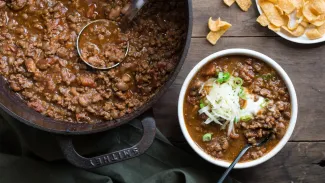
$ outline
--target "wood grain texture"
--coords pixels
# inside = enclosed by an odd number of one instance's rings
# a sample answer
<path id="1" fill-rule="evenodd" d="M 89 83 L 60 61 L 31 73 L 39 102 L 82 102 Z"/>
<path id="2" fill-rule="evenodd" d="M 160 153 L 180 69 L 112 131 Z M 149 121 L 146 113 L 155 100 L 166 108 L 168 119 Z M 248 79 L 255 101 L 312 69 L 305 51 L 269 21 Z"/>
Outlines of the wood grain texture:
<path id="1" fill-rule="evenodd" d="M 207 35 L 208 31 L 207 23 L 210 16 L 211 17 L 215 18 L 221 17 L 221 19 L 226 21 L 232 24 L 232 27 L 226 32 L 224 36 L 276 36 L 278 35 L 271 31 L 266 28 L 259 25 L 256 20 L 259 15 L 259 13 L 256 7 L 255 0 L 251 0 L 253 1 L 252 7 L 246 12 L 242 12 L 235 2 L 230 8 L 224 4 L 222 0 L 213 0 L 215 1 L 207 0 L 193 0 L 193 19 L 194 17 L 193 24 L 194 24 L 193 29 L 193 37 L 204 37 Z"/>
<path id="2" fill-rule="evenodd" d="M 155 106 L 154 109 L 159 129 L 168 137 L 177 140 L 184 140 L 179 128 L 177 114 L 177 104 L 179 92 L 182 84 L 185 78 L 194 65 L 207 56 L 217 51 L 229 48 L 245 48 L 255 50 L 265 54 L 272 58 L 279 63 L 288 74 L 294 84 L 298 97 L 299 111 L 297 124 L 291 139 L 293 141 L 325 141 L 325 114 L 324 112 L 325 106 L 323 102 L 325 99 L 325 44 L 311 45 L 300 45 L 288 42 L 279 37 L 276 38 L 272 37 L 228 37 L 220 39 L 216 46 L 212 46 L 203 38 L 192 38 L 190 50 L 184 65 L 176 80 L 167 92 Z"/>
<path id="3" fill-rule="evenodd" d="M 324 183 L 325 177 L 324 171 L 325 169 L 325 142 L 288 142 L 280 152 L 272 158 L 266 162 L 255 167 L 244 169 L 234 169 L 230 174 L 231 177 L 243 183 Z M 200 158 L 190 147 L 187 143 L 176 143 L 177 146 L 195 155 Z M 219 167 L 216 172 L 221 173 L 226 170 L 223 168 Z"/>
<path id="4" fill-rule="evenodd" d="M 256 167 L 240 170 L 234 170 L 230 175 L 243 183 L 325 183 L 325 167 L 318 163 L 325 159 L 325 143 L 309 142 L 289 142 L 277 155 L 268 161 Z"/>

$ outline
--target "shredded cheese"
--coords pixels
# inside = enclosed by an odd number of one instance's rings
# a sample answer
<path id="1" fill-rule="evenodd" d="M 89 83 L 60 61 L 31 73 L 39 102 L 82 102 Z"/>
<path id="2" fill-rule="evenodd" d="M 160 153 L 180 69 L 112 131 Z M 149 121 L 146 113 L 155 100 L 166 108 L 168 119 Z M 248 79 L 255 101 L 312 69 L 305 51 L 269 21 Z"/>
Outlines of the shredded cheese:
<path id="1" fill-rule="evenodd" d="M 228 126 L 227 132 L 228 136 L 232 133 L 235 134 L 235 123 L 239 121 L 243 117 L 252 116 L 257 114 L 262 108 L 262 103 L 266 101 L 263 97 L 259 96 L 259 98 L 255 103 L 254 99 L 255 95 L 251 94 L 248 94 L 248 90 L 237 83 L 240 78 L 236 78 L 231 76 L 229 80 L 221 84 L 217 82 L 217 78 L 211 78 L 201 85 L 199 92 L 205 94 L 203 101 L 205 106 L 198 110 L 199 114 L 204 114 L 209 118 L 203 123 L 208 124 L 212 122 L 216 123 L 222 126 L 221 128 L 224 129 Z M 246 97 L 247 103 L 242 110 L 239 101 L 243 91 Z"/>

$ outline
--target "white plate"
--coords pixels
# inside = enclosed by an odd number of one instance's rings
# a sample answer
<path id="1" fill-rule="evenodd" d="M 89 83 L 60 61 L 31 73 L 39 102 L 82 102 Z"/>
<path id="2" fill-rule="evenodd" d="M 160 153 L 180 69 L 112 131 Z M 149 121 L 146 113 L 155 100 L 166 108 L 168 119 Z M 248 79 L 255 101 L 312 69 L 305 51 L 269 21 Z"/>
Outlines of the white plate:
<path id="1" fill-rule="evenodd" d="M 305 35 L 298 37 L 291 37 L 281 32 L 276 32 L 277 34 L 285 39 L 296 43 L 305 44 L 313 44 L 323 42 L 325 41 L 325 36 L 324 36 L 321 38 L 313 40 L 308 39 Z M 258 10 L 261 15 L 262 13 L 262 11 L 258 3 L 258 0 L 256 0 L 256 5 Z"/>

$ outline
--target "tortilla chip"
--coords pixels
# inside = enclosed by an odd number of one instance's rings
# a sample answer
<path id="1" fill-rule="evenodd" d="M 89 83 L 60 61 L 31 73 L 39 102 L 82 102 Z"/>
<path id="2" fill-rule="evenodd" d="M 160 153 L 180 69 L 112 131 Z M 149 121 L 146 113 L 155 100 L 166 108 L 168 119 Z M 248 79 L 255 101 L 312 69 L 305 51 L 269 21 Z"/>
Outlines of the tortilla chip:
<path id="1" fill-rule="evenodd" d="M 325 1 L 323 0 L 315 0 L 311 1 L 311 3 L 310 8 L 312 12 L 316 15 L 320 15 L 325 13 Z"/>
<path id="2" fill-rule="evenodd" d="M 300 25 L 306 28 L 308 27 L 309 23 L 305 21 L 301 21 Z"/>
<path id="3" fill-rule="evenodd" d="M 213 20 L 211 16 L 208 21 L 208 26 L 211 32 L 212 31 L 218 31 L 220 28 L 220 23 L 221 21 L 219 17 L 217 20 Z"/>
<path id="4" fill-rule="evenodd" d="M 220 23 L 221 25 L 218 31 L 214 32 L 216 31 L 210 31 L 206 38 L 207 38 L 207 39 L 211 44 L 215 45 L 220 38 L 232 25 L 224 21 L 221 21 Z"/>
<path id="5" fill-rule="evenodd" d="M 308 39 L 318 39 L 325 35 L 325 0 L 259 0 L 258 2 L 263 12 L 257 19 L 257 22 L 263 26 L 268 26 L 268 28 L 276 32 L 281 31 L 286 34 L 293 37 L 299 37 L 305 34 Z"/>
<path id="6" fill-rule="evenodd" d="M 311 10 L 310 6 L 312 5 L 307 1 L 304 6 L 303 9 L 303 14 L 306 19 L 310 22 L 316 19 L 317 17 Z"/>
<path id="7" fill-rule="evenodd" d="M 281 30 L 280 27 L 278 27 L 272 24 L 269 24 L 268 27 L 269 29 L 275 32 L 279 32 Z"/>
<path id="8" fill-rule="evenodd" d="M 322 26 L 325 22 L 325 14 L 318 16 L 315 20 L 311 22 L 313 25 L 318 26 Z"/>
<path id="9" fill-rule="evenodd" d="M 290 30 L 285 26 L 280 27 L 285 31 L 283 32 L 290 36 L 295 37 L 299 37 L 303 35 L 305 31 L 305 27 L 304 27 L 301 25 L 299 25 L 296 29 L 292 31 Z"/>
<path id="10" fill-rule="evenodd" d="M 259 1 L 261 7 L 265 15 L 271 23 L 277 27 L 281 27 L 281 26 L 285 25 L 285 21 L 276 8 L 271 2 L 265 1 Z"/>
<path id="11" fill-rule="evenodd" d="M 226 5 L 230 7 L 236 0 L 223 0 L 223 1 Z"/>
<path id="12" fill-rule="evenodd" d="M 281 10 L 282 10 L 287 14 L 291 14 L 295 9 L 295 7 L 291 0 L 278 0 L 278 4 L 277 4 Z"/>
<path id="13" fill-rule="evenodd" d="M 264 14 L 261 14 L 257 19 L 256 21 L 261 25 L 264 27 L 268 26 L 270 23 L 267 18 Z"/>
<path id="14" fill-rule="evenodd" d="M 292 0 L 292 2 L 296 9 L 301 9 L 302 8 L 304 4 L 304 0 Z"/>
<path id="15" fill-rule="evenodd" d="M 248 10 L 252 4 L 252 1 L 250 0 L 236 0 L 236 2 L 240 8 L 244 11 L 248 11 Z"/>
<path id="16" fill-rule="evenodd" d="M 305 34 L 308 38 L 308 39 L 315 40 L 313 39 L 318 39 L 322 37 L 322 33 L 321 35 L 318 30 L 315 28 L 311 28 L 313 29 L 308 29 Z"/>
<path id="17" fill-rule="evenodd" d="M 226 31 L 227 30 L 220 30 L 216 32 L 210 31 L 208 35 L 207 36 L 207 40 L 213 45 L 215 45 L 220 38 Z"/>
<path id="18" fill-rule="evenodd" d="M 269 0 L 267 1 L 274 3 L 272 4 L 277 4 L 278 2 L 278 0 Z"/>
<path id="19" fill-rule="evenodd" d="M 277 5 L 275 5 L 275 7 L 278 11 L 280 14 L 280 15 L 284 15 L 284 11 Z"/>
<path id="20" fill-rule="evenodd" d="M 303 17 L 303 11 L 302 13 L 303 9 L 304 8 L 299 8 L 301 9 L 297 9 L 296 12 L 296 17 L 299 18 Z"/>
<path id="21" fill-rule="evenodd" d="M 323 24 L 323 25 L 317 28 L 320 34 L 323 35 L 325 34 L 325 24 Z"/>

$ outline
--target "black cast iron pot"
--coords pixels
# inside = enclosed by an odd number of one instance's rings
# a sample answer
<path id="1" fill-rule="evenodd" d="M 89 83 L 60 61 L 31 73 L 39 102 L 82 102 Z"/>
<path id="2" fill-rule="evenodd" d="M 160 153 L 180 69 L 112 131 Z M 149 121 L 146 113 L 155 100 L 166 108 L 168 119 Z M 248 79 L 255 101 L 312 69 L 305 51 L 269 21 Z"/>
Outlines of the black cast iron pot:
<path id="1" fill-rule="evenodd" d="M 168 81 L 161 88 L 153 98 L 144 105 L 133 112 L 118 119 L 94 124 L 85 124 L 67 123 L 63 121 L 59 121 L 45 116 L 28 107 L 26 103 L 14 92 L 9 87 L 8 83 L 1 77 L 0 80 L 0 107 L 9 114 L 21 122 L 38 129 L 58 135 L 58 140 L 64 155 L 67 160 L 74 165 L 81 168 L 94 168 L 118 162 L 138 156 L 145 152 L 151 145 L 155 136 L 156 127 L 155 124 L 155 120 L 151 112 L 146 112 L 163 94 L 169 87 L 175 79 L 181 68 L 184 62 L 190 45 L 192 30 L 192 0 L 183 0 L 185 4 L 185 11 L 187 19 L 184 23 L 187 28 L 187 32 L 186 39 L 183 44 L 183 48 L 179 62 L 174 71 L 170 75 Z M 140 141 L 135 145 L 129 148 L 90 158 L 84 157 L 77 153 L 72 143 L 71 137 L 74 135 L 83 135 L 92 134 L 108 130 L 127 123 L 136 118 L 140 118 L 143 126 L 143 135 Z M 176 0 L 179 2 L 182 0 Z"/>

